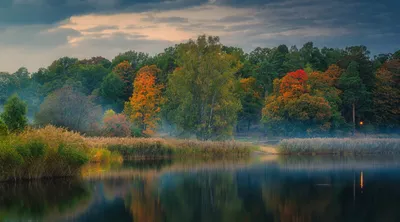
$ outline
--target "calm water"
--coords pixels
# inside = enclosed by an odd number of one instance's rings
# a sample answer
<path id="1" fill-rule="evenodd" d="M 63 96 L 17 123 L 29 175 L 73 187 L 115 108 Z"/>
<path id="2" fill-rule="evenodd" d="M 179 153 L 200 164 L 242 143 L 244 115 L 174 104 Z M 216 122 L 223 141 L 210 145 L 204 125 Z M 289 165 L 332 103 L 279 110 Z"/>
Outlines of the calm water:
<path id="1" fill-rule="evenodd" d="M 188 160 L 182 161 L 163 160 L 159 161 L 139 161 L 126 163 L 122 166 L 89 166 L 83 170 L 83 179 L 0 184 L 0 221 L 208 221 L 295 221 L 299 222 L 314 221 L 400 221 L 400 158 L 364 158 L 354 159 L 332 158 L 287 158 L 275 159 L 271 157 L 266 157 L 249 160 L 197 161 Z"/>

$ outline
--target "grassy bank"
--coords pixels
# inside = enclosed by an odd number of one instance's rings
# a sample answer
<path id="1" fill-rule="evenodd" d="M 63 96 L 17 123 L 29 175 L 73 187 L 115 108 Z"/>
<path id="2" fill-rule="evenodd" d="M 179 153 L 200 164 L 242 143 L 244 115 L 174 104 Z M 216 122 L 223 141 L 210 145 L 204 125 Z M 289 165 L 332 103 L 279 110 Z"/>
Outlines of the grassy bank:
<path id="1" fill-rule="evenodd" d="M 235 156 L 249 156 L 251 152 L 255 147 L 247 143 L 240 143 L 232 141 L 216 142 L 209 141 L 187 140 L 152 138 L 112 138 L 99 137 L 95 138 L 85 138 L 92 147 L 107 147 L 108 150 L 120 153 L 125 159 L 136 158 L 153 158 L 168 157 L 191 156 L 212 157 Z"/>
<path id="2" fill-rule="evenodd" d="M 57 177 L 68 177 L 78 175 L 82 166 L 89 162 L 104 162 L 122 159 L 110 151 L 101 147 L 91 147 L 80 134 L 67 131 L 64 129 L 48 126 L 40 129 L 31 129 L 17 135 L 11 135 L 0 138 L 0 181 L 28 179 L 48 178 Z"/>
<path id="3" fill-rule="evenodd" d="M 285 139 L 281 141 L 277 149 L 280 154 L 291 154 L 314 155 L 322 154 L 339 155 L 363 155 L 386 154 L 400 154 L 400 139 L 392 139 L 384 138 L 386 139 L 372 138 L 364 138 L 360 139 L 346 138 L 341 139 L 337 138 L 311 138 L 307 139 Z"/>
<path id="4" fill-rule="evenodd" d="M 146 159 L 172 157 L 218 157 L 233 156 L 238 157 L 249 156 L 254 147 L 246 143 L 238 143 L 233 141 L 219 142 L 188 140 L 164 139 L 142 138 L 86 138 L 78 133 L 68 131 L 64 129 L 51 126 L 47 126 L 40 129 L 29 129 L 18 135 L 11 135 L 0 138 L 0 181 L 30 179 L 62 177 L 69 177 L 79 175 L 83 166 L 88 163 L 121 162 L 125 159 L 136 159 L 141 158 Z"/>

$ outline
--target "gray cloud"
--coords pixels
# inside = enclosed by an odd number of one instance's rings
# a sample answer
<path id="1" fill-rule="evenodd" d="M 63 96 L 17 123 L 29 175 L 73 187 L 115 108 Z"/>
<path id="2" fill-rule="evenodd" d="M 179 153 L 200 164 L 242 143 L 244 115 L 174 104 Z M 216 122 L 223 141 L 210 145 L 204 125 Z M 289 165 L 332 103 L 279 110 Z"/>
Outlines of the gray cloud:
<path id="1" fill-rule="evenodd" d="M 0 45 L 1 50 L 0 57 L 0 71 L 15 72 L 19 67 L 23 66 L 28 68 L 30 72 L 36 71 L 41 67 L 48 66 L 53 61 L 64 56 L 76 57 L 80 59 L 87 58 L 100 55 L 109 59 L 110 59 L 122 52 L 133 50 L 146 52 L 153 55 L 161 51 L 165 48 L 174 44 L 174 43 L 168 41 L 146 40 L 143 35 L 120 33 L 116 33 L 106 37 L 96 37 L 84 39 L 78 46 L 72 46 L 64 44 L 54 47 L 50 47 L 44 50 L 40 47 L 26 47 L 22 45 Z"/>
<path id="2" fill-rule="evenodd" d="M 148 16 L 140 20 L 147 22 L 162 23 L 186 23 L 190 21 L 186 18 L 174 16 L 170 17 L 156 17 L 152 15 L 148 15 Z"/>
<path id="3" fill-rule="evenodd" d="M 149 1 L 139 0 L 0 0 L 0 70 L 16 70 L 16 66 L 25 65 L 29 68 L 34 70 L 49 63 L 58 57 L 67 56 L 87 57 L 100 55 L 111 58 L 120 52 L 132 49 L 152 53 L 160 52 L 166 47 L 176 43 L 166 41 L 146 40 L 146 36 L 120 32 L 109 35 L 98 33 L 104 30 L 117 30 L 117 26 L 109 25 L 99 26 L 84 31 L 89 32 L 77 45 L 73 47 L 67 44 L 69 37 L 78 37 L 82 34 L 72 29 L 57 29 L 51 32 L 46 31 L 53 28 L 58 24 L 70 22 L 69 18 L 74 15 L 97 14 L 115 14 L 127 12 L 144 12 L 148 16 L 144 20 L 155 24 L 144 25 L 138 24 L 125 27 L 125 29 L 158 28 L 157 23 L 169 24 L 177 29 L 193 33 L 214 35 L 214 31 L 221 34 L 222 43 L 242 47 L 248 52 L 258 46 L 265 47 L 272 47 L 280 44 L 295 45 L 301 46 L 304 42 L 312 41 L 318 46 L 339 47 L 362 44 L 368 46 L 372 53 L 391 52 L 400 49 L 400 14 L 398 10 L 400 6 L 400 1 L 396 0 L 326 0 L 218 0 L 213 1 L 201 0 L 153 0 Z M 216 6 L 251 9 L 250 13 L 225 17 L 213 20 L 206 17 L 192 20 L 183 15 L 177 14 L 173 16 L 163 17 L 156 14 L 167 10 L 192 8 L 201 5 L 197 10 L 204 10 Z"/>
<path id="4" fill-rule="evenodd" d="M 56 0 L 20 0 L 16 1 L 10 0 L 1 0 L 0 7 L 0 26 L 26 25 L 33 24 L 50 24 L 62 21 L 76 15 L 81 15 L 93 13 L 102 14 L 114 14 L 124 12 L 140 12 L 162 10 L 182 9 L 199 5 L 206 3 L 208 0 L 173 0 L 169 1 L 161 0 Z"/>
<path id="5" fill-rule="evenodd" d="M 225 17 L 219 20 L 219 22 L 228 23 L 246 22 L 249 21 L 254 20 L 254 17 L 250 16 L 229 16 Z"/>
<path id="6" fill-rule="evenodd" d="M 98 26 L 84 30 L 86 32 L 100 32 L 106 30 L 118 30 L 118 26 L 112 25 L 100 25 L 102 26 Z"/>
<path id="7" fill-rule="evenodd" d="M 0 44 L 4 45 L 13 46 L 21 46 L 33 48 L 39 48 L 44 50 L 49 48 L 54 47 L 68 43 L 68 37 L 76 37 L 81 36 L 81 33 L 75 30 L 71 29 L 66 29 L 64 28 L 51 30 L 52 26 L 41 25 L 39 26 L 30 26 L 16 27 L 0 30 Z"/>

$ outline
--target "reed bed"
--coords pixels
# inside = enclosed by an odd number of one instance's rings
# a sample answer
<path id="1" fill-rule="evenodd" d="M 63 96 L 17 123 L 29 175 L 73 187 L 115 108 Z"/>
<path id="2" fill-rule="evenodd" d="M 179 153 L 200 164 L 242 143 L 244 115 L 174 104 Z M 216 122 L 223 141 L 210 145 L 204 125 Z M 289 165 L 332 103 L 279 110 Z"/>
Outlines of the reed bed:
<path id="1" fill-rule="evenodd" d="M 117 138 L 98 137 L 94 138 L 85 138 L 92 147 L 99 147 L 97 146 L 105 147 L 113 152 L 117 152 L 122 155 L 126 159 L 149 158 L 155 158 L 183 156 L 207 156 L 211 157 L 236 156 L 249 156 L 251 152 L 255 147 L 249 144 L 232 141 L 215 142 L 211 141 L 185 140 L 154 138 Z"/>
<path id="2" fill-rule="evenodd" d="M 108 150 L 100 147 L 91 148 L 84 138 L 78 133 L 68 131 L 64 129 L 51 126 L 47 126 L 40 129 L 29 129 L 18 135 L 11 135 L 0 138 L 0 181 L 15 180 L 61 177 L 69 177 L 79 175 L 81 167 L 88 162 L 103 162 L 121 158 Z"/>
<path id="3" fill-rule="evenodd" d="M 377 154 L 381 155 L 390 154 L 400 154 L 400 139 L 378 138 L 310 138 L 308 139 L 285 139 L 281 141 L 278 147 L 278 152 L 281 154 L 290 154 L 313 155 L 323 154 L 338 155 L 373 155 Z"/>

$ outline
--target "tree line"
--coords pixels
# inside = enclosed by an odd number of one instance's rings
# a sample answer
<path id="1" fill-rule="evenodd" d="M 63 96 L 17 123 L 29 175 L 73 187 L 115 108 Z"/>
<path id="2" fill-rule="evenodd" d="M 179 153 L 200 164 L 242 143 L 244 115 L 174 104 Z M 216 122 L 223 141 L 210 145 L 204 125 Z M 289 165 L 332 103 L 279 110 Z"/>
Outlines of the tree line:
<path id="1" fill-rule="evenodd" d="M 20 68 L 14 73 L 0 73 L 0 104 L 17 103 L 12 95 L 17 94 L 27 105 L 26 112 L 33 125 L 39 126 L 49 124 L 65 127 L 91 135 L 126 136 L 138 136 L 151 135 L 159 129 L 177 136 L 184 137 L 195 136 L 201 139 L 221 139 L 231 137 L 236 133 L 253 131 L 271 135 L 294 136 L 329 136 L 348 135 L 357 131 L 379 133 L 399 132 L 400 96 L 399 82 L 400 68 L 400 51 L 377 55 L 372 58 L 366 46 L 352 46 L 341 49 L 337 48 L 317 48 L 311 42 L 305 43 L 299 50 L 295 45 L 289 48 L 284 44 L 270 49 L 259 47 L 246 54 L 241 48 L 222 45 L 218 37 L 202 35 L 195 39 L 167 48 L 163 52 L 153 56 L 141 52 L 131 51 L 119 54 L 111 61 L 101 57 L 80 60 L 76 58 L 64 57 L 53 62 L 46 68 L 41 68 L 36 72 L 31 73 L 25 68 Z"/>

